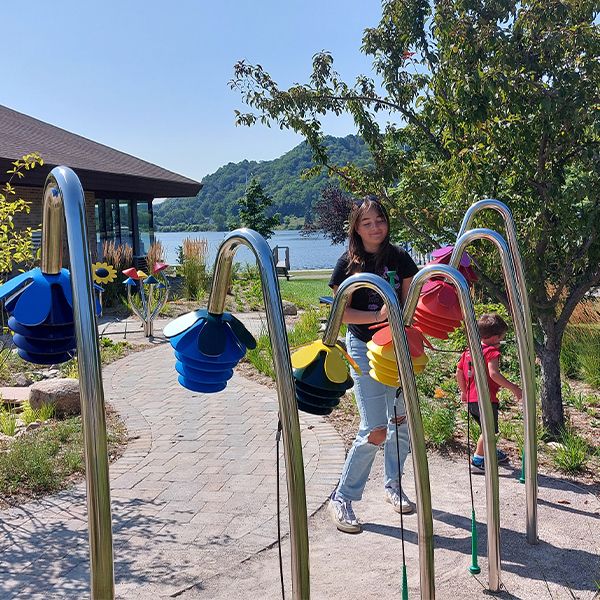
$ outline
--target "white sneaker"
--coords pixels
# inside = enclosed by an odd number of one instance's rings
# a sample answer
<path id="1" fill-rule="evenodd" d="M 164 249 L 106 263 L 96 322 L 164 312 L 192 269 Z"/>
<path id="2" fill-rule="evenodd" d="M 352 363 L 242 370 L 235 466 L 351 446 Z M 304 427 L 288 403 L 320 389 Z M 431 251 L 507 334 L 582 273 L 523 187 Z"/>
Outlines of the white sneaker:
<path id="1" fill-rule="evenodd" d="M 348 533 L 360 533 L 362 530 L 362 526 L 356 517 L 353 510 L 351 501 L 340 498 L 336 499 L 335 497 L 329 500 L 328 510 L 331 518 L 338 530 Z"/>
<path id="2" fill-rule="evenodd" d="M 395 511 L 399 513 L 408 514 L 414 512 L 415 508 L 414 504 L 410 501 L 403 491 L 401 496 L 398 491 L 392 488 L 385 488 L 385 500 L 392 505 Z"/>

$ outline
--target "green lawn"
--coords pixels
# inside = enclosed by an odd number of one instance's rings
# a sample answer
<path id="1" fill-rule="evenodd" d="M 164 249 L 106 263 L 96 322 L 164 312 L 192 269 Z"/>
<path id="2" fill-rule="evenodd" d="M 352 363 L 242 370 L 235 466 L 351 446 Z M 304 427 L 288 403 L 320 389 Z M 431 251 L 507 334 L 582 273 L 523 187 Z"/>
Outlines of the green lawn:
<path id="1" fill-rule="evenodd" d="M 282 299 L 292 302 L 300 308 L 305 309 L 312 307 L 319 307 L 319 296 L 331 296 L 333 291 L 327 286 L 328 278 L 324 279 L 295 279 L 293 278 L 288 281 L 282 278 L 279 281 Z"/>

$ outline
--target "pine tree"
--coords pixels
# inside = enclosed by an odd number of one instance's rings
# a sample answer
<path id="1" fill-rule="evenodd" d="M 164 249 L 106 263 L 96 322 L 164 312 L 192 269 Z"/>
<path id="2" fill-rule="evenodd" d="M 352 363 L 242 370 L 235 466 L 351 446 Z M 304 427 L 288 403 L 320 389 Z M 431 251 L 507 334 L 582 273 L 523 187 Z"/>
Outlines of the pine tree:
<path id="1" fill-rule="evenodd" d="M 277 213 L 271 216 L 267 216 L 267 209 L 271 206 L 273 202 L 272 198 L 265 193 L 257 179 L 252 179 L 248 186 L 245 195 L 238 201 L 239 211 L 239 220 L 242 226 L 252 229 L 261 234 L 264 238 L 269 239 L 273 234 L 273 228 L 280 223 L 280 215 Z"/>

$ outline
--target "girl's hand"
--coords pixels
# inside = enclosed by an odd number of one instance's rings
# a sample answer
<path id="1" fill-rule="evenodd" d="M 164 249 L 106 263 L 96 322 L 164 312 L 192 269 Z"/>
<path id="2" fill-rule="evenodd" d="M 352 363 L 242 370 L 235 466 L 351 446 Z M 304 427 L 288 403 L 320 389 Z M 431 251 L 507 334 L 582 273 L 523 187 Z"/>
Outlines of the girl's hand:
<path id="1" fill-rule="evenodd" d="M 387 305 L 384 304 L 380 310 L 376 311 L 375 315 L 376 321 L 377 322 L 382 322 L 388 319 L 388 314 Z"/>

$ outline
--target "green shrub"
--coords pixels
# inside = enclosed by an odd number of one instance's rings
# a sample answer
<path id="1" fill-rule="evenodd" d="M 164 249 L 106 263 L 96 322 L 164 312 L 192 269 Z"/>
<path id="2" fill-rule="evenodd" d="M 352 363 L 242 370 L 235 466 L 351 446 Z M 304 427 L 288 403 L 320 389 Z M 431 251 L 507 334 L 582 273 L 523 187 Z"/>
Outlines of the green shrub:
<path id="1" fill-rule="evenodd" d="M 0 454 L 0 489 L 5 494 L 13 494 L 19 492 L 45 493 L 57 490 L 59 486 L 59 478 L 53 465 L 53 460 L 59 449 L 59 444 L 52 440 L 40 439 L 36 436 L 26 436 L 15 441 L 8 452 Z"/>
<path id="2" fill-rule="evenodd" d="M 106 365 L 126 355 L 127 351 L 132 346 L 126 341 L 121 341 L 115 342 L 107 337 L 101 337 L 99 341 L 101 364 Z M 77 379 L 79 378 L 78 363 L 78 359 L 76 355 L 74 358 L 60 365 L 59 370 L 62 377 Z"/>
<path id="3" fill-rule="evenodd" d="M 288 340 L 293 353 L 294 348 L 298 347 L 316 340 L 319 336 L 320 318 L 319 319 L 320 312 L 315 310 L 309 310 L 304 313 L 296 324 L 288 332 Z M 247 352 L 247 358 L 252 365 L 260 372 L 275 380 L 275 375 L 272 350 L 270 338 L 266 330 L 257 337 L 257 347 Z"/>
<path id="4" fill-rule="evenodd" d="M 585 412 L 587 408 L 588 400 L 587 396 L 583 393 L 574 391 L 570 385 L 566 382 L 562 382 L 561 390 L 563 401 L 565 405 L 571 406 L 581 412 Z"/>
<path id="5" fill-rule="evenodd" d="M 29 493 L 38 494 L 52 492 L 61 488 L 71 474 L 83 470 L 83 440 L 80 417 L 75 417 L 60 421 L 54 422 L 14 441 L 5 452 L 0 453 L 0 494 L 6 496 L 17 493 Z"/>
<path id="6" fill-rule="evenodd" d="M 275 380 L 275 375 L 271 343 L 269 335 L 266 331 L 262 333 L 256 338 L 257 344 L 256 348 L 248 350 L 246 357 L 251 364 L 261 373 Z"/>
<path id="7" fill-rule="evenodd" d="M 563 430 L 559 441 L 560 445 L 556 449 L 553 456 L 554 464 L 562 471 L 569 473 L 574 473 L 582 471 L 585 469 L 587 462 L 590 457 L 590 450 L 586 441 L 576 433 L 573 429 L 568 427 Z"/>
<path id="8" fill-rule="evenodd" d="M 600 330 L 590 328 L 582 340 L 582 344 L 580 356 L 581 370 L 584 381 L 591 386 L 595 388 L 600 388 Z"/>
<path id="9" fill-rule="evenodd" d="M 22 411 L 19 418 L 27 425 L 33 422 L 41 422 L 46 421 L 53 417 L 55 413 L 55 407 L 53 404 L 45 403 L 41 405 L 38 409 L 32 409 L 29 401 L 25 401 L 22 407 Z"/>
<path id="10" fill-rule="evenodd" d="M 456 425 L 457 411 L 456 406 L 425 399 L 421 404 L 421 411 L 426 442 L 433 447 L 440 448 L 452 441 L 454 437 L 454 433 Z"/>
<path id="11" fill-rule="evenodd" d="M 579 345 L 576 333 L 574 327 L 567 327 L 563 336 L 560 355 L 561 372 L 567 377 L 572 378 L 580 378 L 580 368 L 577 349 Z"/>
<path id="12" fill-rule="evenodd" d="M 3 434 L 11 437 L 15 435 L 16 429 L 16 424 L 17 418 L 15 414 L 11 411 L 4 409 L 0 409 L 0 430 Z"/>

